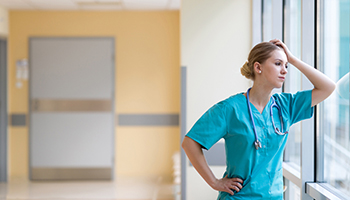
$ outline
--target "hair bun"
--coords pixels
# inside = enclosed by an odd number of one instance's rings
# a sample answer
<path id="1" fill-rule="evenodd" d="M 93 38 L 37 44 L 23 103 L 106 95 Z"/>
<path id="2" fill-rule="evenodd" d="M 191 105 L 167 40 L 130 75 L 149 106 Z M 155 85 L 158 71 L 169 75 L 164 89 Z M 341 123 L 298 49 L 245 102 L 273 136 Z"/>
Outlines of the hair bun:
<path id="1" fill-rule="evenodd" d="M 247 60 L 241 68 L 241 74 L 247 78 L 250 79 L 252 79 L 252 72 L 250 66 L 249 68 L 249 63 Z"/>

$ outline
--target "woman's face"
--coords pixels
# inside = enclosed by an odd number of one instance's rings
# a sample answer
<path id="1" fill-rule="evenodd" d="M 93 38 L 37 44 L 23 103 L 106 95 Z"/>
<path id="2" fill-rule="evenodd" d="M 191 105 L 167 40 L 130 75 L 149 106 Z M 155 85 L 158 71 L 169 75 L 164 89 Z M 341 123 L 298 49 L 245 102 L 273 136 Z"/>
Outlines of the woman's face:
<path id="1" fill-rule="evenodd" d="M 261 73 L 260 74 L 263 79 L 267 81 L 267 84 L 272 84 L 270 85 L 274 88 L 281 88 L 285 79 L 287 72 L 288 74 L 287 67 L 288 61 L 286 55 L 283 50 L 274 50 L 271 54 L 270 58 L 269 58 L 262 64 L 260 66 Z"/>

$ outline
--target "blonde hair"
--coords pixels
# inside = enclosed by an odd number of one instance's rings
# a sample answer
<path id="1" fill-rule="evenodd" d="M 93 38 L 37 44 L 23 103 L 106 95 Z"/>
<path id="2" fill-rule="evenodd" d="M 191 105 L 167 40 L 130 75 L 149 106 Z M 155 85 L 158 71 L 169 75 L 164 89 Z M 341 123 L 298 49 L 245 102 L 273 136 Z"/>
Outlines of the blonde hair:
<path id="1" fill-rule="evenodd" d="M 262 64 L 270 57 L 272 52 L 275 50 L 282 50 L 282 48 L 270 42 L 263 42 L 258 44 L 252 48 L 249 54 L 248 59 L 245 63 L 241 68 L 241 74 L 247 78 L 253 80 L 255 79 L 254 68 L 254 63 L 257 62 L 261 64 Z"/>

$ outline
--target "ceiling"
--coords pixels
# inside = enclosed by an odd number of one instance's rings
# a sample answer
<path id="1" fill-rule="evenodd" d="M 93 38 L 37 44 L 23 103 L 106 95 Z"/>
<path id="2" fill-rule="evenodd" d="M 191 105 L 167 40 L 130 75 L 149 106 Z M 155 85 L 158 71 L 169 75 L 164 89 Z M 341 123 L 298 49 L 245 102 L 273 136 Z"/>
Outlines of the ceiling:
<path id="1" fill-rule="evenodd" d="M 10 10 L 180 10 L 180 0 L 0 0 L 0 6 L 4 7 Z"/>

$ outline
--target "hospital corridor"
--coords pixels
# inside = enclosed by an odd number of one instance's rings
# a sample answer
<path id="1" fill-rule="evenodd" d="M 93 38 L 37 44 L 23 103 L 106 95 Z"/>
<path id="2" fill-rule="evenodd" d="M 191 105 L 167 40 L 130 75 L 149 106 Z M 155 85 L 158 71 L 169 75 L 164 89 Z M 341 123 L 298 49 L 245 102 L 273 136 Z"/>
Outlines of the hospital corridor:
<path id="1" fill-rule="evenodd" d="M 344 200 L 350 200 L 350 132 L 349 101 L 350 35 L 350 0 L 0 0 L 0 200 L 202 200 L 225 199 Z M 316 82 L 304 69 L 318 73 Z M 251 53 L 264 45 L 266 49 L 257 54 Z M 220 183 L 231 184 L 225 189 Z M 256 97 L 267 97 L 262 106 L 262 99 Z"/>

